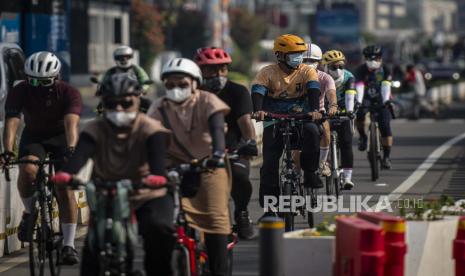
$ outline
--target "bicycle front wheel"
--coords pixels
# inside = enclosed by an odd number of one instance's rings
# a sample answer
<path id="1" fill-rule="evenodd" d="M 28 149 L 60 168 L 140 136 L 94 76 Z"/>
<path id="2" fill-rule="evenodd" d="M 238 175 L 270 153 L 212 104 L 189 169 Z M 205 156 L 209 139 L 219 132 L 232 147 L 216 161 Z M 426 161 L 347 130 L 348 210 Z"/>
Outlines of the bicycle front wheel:
<path id="1" fill-rule="evenodd" d="M 173 265 L 172 263 L 173 271 L 173 276 L 190 276 L 191 274 L 191 265 L 189 256 L 189 252 L 187 248 L 183 246 L 180 246 L 174 250 L 172 259 Z"/>
<path id="2" fill-rule="evenodd" d="M 316 206 L 318 205 L 316 195 L 313 189 L 308 187 L 306 187 L 305 190 L 305 195 L 306 200 L 310 200 L 310 203 L 306 203 L 306 208 L 311 207 L 311 209 L 307 209 L 307 221 L 309 228 L 313 228 L 314 226 L 314 218 L 313 209 L 318 207 Z"/>
<path id="3" fill-rule="evenodd" d="M 378 146 L 379 141 L 378 141 L 376 124 L 374 122 L 370 122 L 370 147 L 368 153 L 368 157 L 370 165 L 371 173 L 371 179 L 372 181 L 376 181 L 379 177 L 379 168 L 380 164 L 379 163 L 378 152 L 379 144 Z"/>
<path id="4" fill-rule="evenodd" d="M 289 198 L 291 202 L 290 211 L 286 212 L 284 212 L 285 227 L 285 231 L 287 232 L 295 230 L 294 229 L 294 214 L 293 210 L 294 206 L 292 206 L 292 188 L 290 184 L 288 183 L 284 185 L 283 194 L 284 196 Z"/>
<path id="5" fill-rule="evenodd" d="M 44 226 L 36 223 L 36 219 L 34 219 L 34 223 L 30 223 L 30 226 L 27 233 L 30 233 L 29 242 L 29 258 L 30 276 L 44 276 L 45 264 L 47 258 L 46 241 L 47 235 L 46 230 Z M 30 215 L 37 219 L 39 211 L 37 209 Z"/>

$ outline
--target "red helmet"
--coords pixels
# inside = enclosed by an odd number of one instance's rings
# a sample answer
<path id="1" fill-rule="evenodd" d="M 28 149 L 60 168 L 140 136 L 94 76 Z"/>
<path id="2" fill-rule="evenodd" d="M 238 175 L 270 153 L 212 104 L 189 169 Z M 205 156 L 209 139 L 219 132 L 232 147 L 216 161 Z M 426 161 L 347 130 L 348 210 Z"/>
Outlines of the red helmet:
<path id="1" fill-rule="evenodd" d="M 214 47 L 207 47 L 203 48 L 199 48 L 196 52 L 194 56 L 194 60 L 199 66 L 202 65 L 229 64 L 233 62 L 230 56 L 227 52 L 220 48 Z"/>

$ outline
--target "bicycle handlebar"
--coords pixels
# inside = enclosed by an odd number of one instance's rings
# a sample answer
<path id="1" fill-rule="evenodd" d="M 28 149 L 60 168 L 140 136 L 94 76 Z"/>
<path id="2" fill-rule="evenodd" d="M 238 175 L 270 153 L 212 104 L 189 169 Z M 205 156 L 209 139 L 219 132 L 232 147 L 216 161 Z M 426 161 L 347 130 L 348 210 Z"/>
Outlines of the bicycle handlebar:
<path id="1" fill-rule="evenodd" d="M 11 180 L 9 170 L 9 168 L 15 165 L 28 164 L 40 166 L 57 164 L 58 163 L 62 162 L 62 160 L 54 159 L 55 160 L 49 159 L 45 159 L 47 160 L 16 160 L 8 162 L 3 165 L 3 170 L 5 177 L 6 181 L 10 182 Z"/>
<path id="2" fill-rule="evenodd" d="M 276 120 L 281 121 L 311 121 L 313 117 L 309 114 L 283 114 L 266 112 L 264 120 L 260 120 L 260 118 L 256 115 L 258 114 L 252 114 L 252 119 L 254 119 L 258 121 L 272 121 Z M 322 121 L 330 119 L 349 120 L 353 119 L 354 115 L 354 113 L 343 112 L 339 112 L 336 114 L 331 116 L 326 113 L 322 113 L 322 118 L 317 121 Z"/>
<path id="3" fill-rule="evenodd" d="M 165 186 L 167 185 L 155 186 L 147 185 L 147 184 L 140 182 L 135 182 L 129 179 L 124 179 L 116 181 L 110 181 L 98 179 L 95 179 L 91 181 L 94 182 L 96 187 L 102 189 L 107 189 L 107 190 L 116 188 L 119 183 L 126 187 L 130 187 L 135 190 L 142 189 L 148 189 L 155 190 L 163 188 L 167 187 Z M 81 187 L 87 186 L 85 185 L 87 184 L 81 181 L 81 180 L 74 177 L 73 177 L 69 185 L 73 190 L 78 190 L 80 186 Z"/>

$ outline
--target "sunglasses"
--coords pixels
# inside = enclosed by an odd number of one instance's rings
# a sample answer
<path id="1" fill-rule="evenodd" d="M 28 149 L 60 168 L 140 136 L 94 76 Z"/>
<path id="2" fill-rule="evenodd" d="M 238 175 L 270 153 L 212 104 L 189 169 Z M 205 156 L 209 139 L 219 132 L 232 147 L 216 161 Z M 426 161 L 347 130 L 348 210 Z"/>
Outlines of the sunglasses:
<path id="1" fill-rule="evenodd" d="M 329 69 L 334 71 L 338 69 L 342 69 L 340 70 L 344 69 L 345 66 L 341 64 L 337 65 L 333 64 L 334 65 L 330 65 L 329 68 Z"/>
<path id="2" fill-rule="evenodd" d="M 45 86 L 45 87 L 53 85 L 55 81 L 55 78 L 35 78 L 29 77 L 28 79 L 28 83 L 32 86 L 36 87 L 41 86 Z"/>
<path id="3" fill-rule="evenodd" d="M 134 102 L 132 99 L 124 99 L 120 100 L 104 100 L 103 103 L 103 107 L 106 109 L 115 109 L 118 107 L 116 106 L 120 106 L 124 109 L 127 109 L 133 106 Z"/>
<path id="4" fill-rule="evenodd" d="M 122 55 L 120 56 L 116 56 L 115 59 L 119 61 L 123 61 L 128 60 L 132 58 L 132 56 L 128 55 Z"/>

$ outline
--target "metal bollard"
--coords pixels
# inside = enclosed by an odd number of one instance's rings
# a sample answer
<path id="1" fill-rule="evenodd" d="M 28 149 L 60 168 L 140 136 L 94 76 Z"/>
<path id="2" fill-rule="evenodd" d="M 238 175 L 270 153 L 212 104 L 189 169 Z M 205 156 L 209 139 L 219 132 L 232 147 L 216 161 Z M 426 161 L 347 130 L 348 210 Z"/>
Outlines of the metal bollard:
<path id="1" fill-rule="evenodd" d="M 260 232 L 259 235 L 259 252 L 260 276 L 284 276 L 283 257 L 282 255 L 284 250 L 283 245 L 284 221 L 280 218 L 276 217 L 264 217 L 259 223 Z"/>

